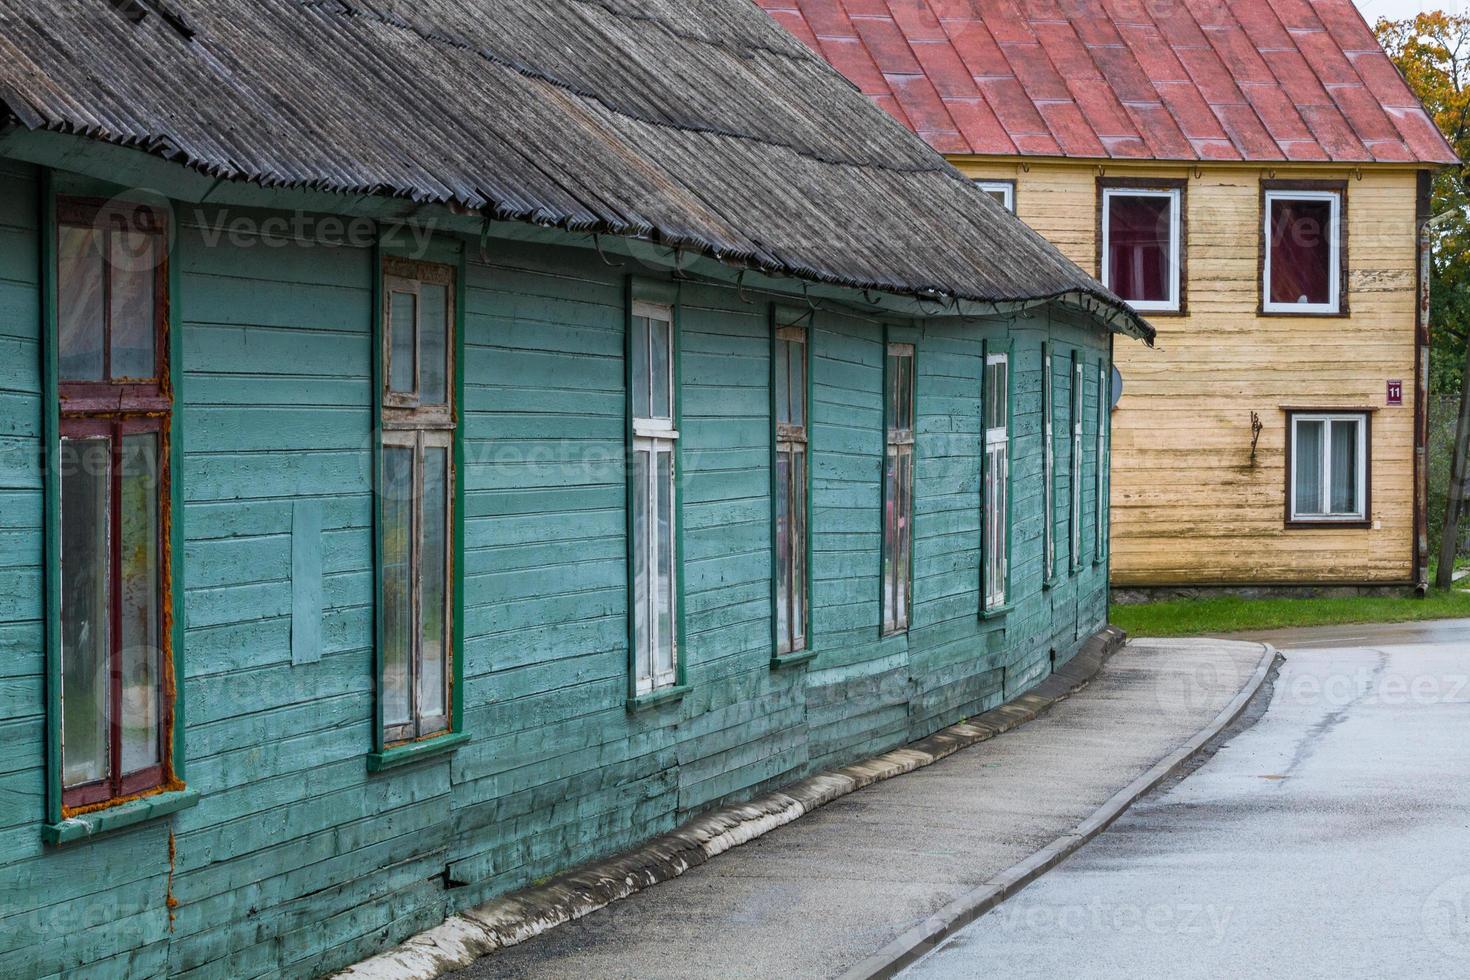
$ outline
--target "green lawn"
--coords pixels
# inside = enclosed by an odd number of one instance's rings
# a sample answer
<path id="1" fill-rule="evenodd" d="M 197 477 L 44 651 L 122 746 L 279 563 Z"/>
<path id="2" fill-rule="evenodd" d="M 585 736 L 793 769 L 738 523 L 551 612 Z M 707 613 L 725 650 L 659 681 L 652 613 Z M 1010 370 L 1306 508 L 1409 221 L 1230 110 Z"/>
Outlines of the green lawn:
<path id="1" fill-rule="evenodd" d="M 1185 600 L 1111 607 L 1112 622 L 1136 637 L 1177 637 L 1268 630 L 1281 628 L 1366 623 L 1392 623 L 1470 617 L 1470 592 L 1462 588 L 1452 591 L 1435 591 L 1426 598 L 1366 597 L 1317 599 L 1272 599 L 1250 600 L 1230 597 L 1201 600 Z"/>

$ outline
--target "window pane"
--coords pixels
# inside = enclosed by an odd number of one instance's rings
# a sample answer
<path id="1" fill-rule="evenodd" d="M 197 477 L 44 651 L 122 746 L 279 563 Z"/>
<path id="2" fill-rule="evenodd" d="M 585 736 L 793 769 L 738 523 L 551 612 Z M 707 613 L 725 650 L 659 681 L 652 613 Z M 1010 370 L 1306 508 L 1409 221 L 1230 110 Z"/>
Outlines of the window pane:
<path id="1" fill-rule="evenodd" d="M 420 301 L 422 308 L 420 343 L 420 404 L 433 405 L 448 405 L 448 337 L 450 333 L 448 291 L 446 285 L 425 283 L 420 286 Z"/>
<path id="2" fill-rule="evenodd" d="M 632 362 L 633 387 L 632 400 L 634 416 L 640 418 L 650 418 L 649 345 L 649 320 L 645 317 L 634 317 L 631 325 L 634 332 Z"/>
<path id="3" fill-rule="evenodd" d="M 1053 577 L 1055 566 L 1055 446 L 1054 423 L 1055 419 L 1053 365 L 1049 349 L 1043 359 L 1043 507 L 1044 578 L 1049 581 Z"/>
<path id="4" fill-rule="evenodd" d="M 414 451 L 409 447 L 385 446 L 383 450 L 382 529 L 383 601 L 383 722 L 388 727 L 408 724 L 412 719 L 410 706 L 413 638 L 414 632 L 412 571 L 414 531 Z"/>
<path id="5" fill-rule="evenodd" d="M 793 425 L 806 426 L 806 344 L 792 342 L 788 344 L 791 371 L 790 372 L 790 420 Z"/>
<path id="6" fill-rule="evenodd" d="M 888 359 L 888 390 L 887 394 L 889 429 L 907 432 L 913 428 L 913 359 L 912 355 L 890 355 Z"/>
<path id="7" fill-rule="evenodd" d="M 912 456 L 905 450 L 898 455 L 897 488 L 899 504 L 897 510 L 896 535 L 898 543 L 895 573 L 897 601 L 895 611 L 897 626 L 907 626 L 909 607 L 909 576 L 912 532 L 911 521 L 911 478 Z"/>
<path id="8" fill-rule="evenodd" d="M 61 446 L 61 615 L 63 694 L 63 784 L 69 787 L 99 781 L 109 775 L 109 666 L 110 629 L 108 584 L 111 442 L 105 438 L 63 439 Z"/>
<path id="9" fill-rule="evenodd" d="M 104 270 L 98 232 L 90 228 L 62 226 L 58 229 L 58 343 L 59 376 L 62 380 L 103 381 L 104 369 L 103 335 L 104 331 Z"/>
<path id="10" fill-rule="evenodd" d="M 447 714 L 446 669 L 448 661 L 448 625 L 446 621 L 448 582 L 447 572 L 448 558 L 449 510 L 448 449 L 428 446 L 424 451 L 421 562 L 421 671 L 418 680 L 420 718 L 435 718 Z"/>
<path id="11" fill-rule="evenodd" d="M 412 394 L 416 389 L 416 370 L 415 366 L 417 323 L 417 298 L 411 293 L 393 292 L 390 298 L 389 390 L 394 393 Z"/>
<path id="12" fill-rule="evenodd" d="M 1300 515 L 1321 515 L 1323 498 L 1322 480 L 1324 444 L 1324 423 L 1320 421 L 1297 421 L 1295 428 L 1296 435 L 1295 450 L 1295 512 Z"/>
<path id="13" fill-rule="evenodd" d="M 776 387 L 774 398 L 778 423 L 788 423 L 792 422 L 790 367 L 791 345 L 787 341 L 777 340 L 775 344 L 775 363 L 773 369 Z"/>
<path id="14" fill-rule="evenodd" d="M 985 191 L 985 193 L 992 197 L 1000 205 L 1009 209 L 1009 193 L 1003 188 L 996 187 Z"/>
<path id="15" fill-rule="evenodd" d="M 674 670 L 674 549 L 672 504 L 673 494 L 673 452 L 663 451 L 657 454 L 658 537 L 657 542 L 658 569 L 657 604 L 657 638 L 656 665 L 660 681 L 670 681 L 668 675 Z"/>
<path id="16" fill-rule="evenodd" d="M 899 416 L 899 401 L 898 397 L 899 385 L 900 358 L 895 355 L 889 354 L 887 360 L 887 390 L 885 394 L 887 423 L 890 429 L 902 428 Z"/>
<path id="17" fill-rule="evenodd" d="M 1173 200 L 1169 197 L 1108 195 L 1108 267 L 1110 288 L 1125 300 L 1143 302 L 1167 302 L 1171 300 L 1172 280 L 1170 269 Z"/>
<path id="18" fill-rule="evenodd" d="M 111 358 L 110 375 L 113 380 L 134 379 L 151 379 L 156 377 L 155 350 L 156 346 L 155 279 L 157 272 L 156 235 L 121 229 L 110 234 L 111 251 L 109 259 L 111 324 Z"/>
<path id="19" fill-rule="evenodd" d="M 792 545 L 791 506 L 791 463 L 792 455 L 788 450 L 777 453 L 776 498 L 776 603 L 777 633 L 780 643 L 780 652 L 790 652 L 791 549 Z"/>
<path id="20" fill-rule="evenodd" d="M 792 454 L 792 563 L 794 571 L 791 579 L 792 603 L 792 650 L 804 649 L 807 624 L 806 600 L 807 596 L 807 535 L 806 492 L 807 481 L 805 452 L 798 450 Z"/>
<path id="21" fill-rule="evenodd" d="M 160 542 L 161 532 L 159 521 L 158 436 L 152 432 L 123 436 L 120 510 L 120 648 L 122 679 L 121 734 L 122 775 L 160 764 L 160 692 L 162 687 Z"/>
<path id="22" fill-rule="evenodd" d="M 651 320 L 650 325 L 652 348 L 652 359 L 650 370 L 652 417 L 662 419 L 672 418 L 671 392 L 670 388 L 671 354 L 670 335 L 671 325 L 665 320 Z"/>
<path id="23" fill-rule="evenodd" d="M 1271 203 L 1270 299 L 1272 303 L 1295 304 L 1327 304 L 1331 302 L 1331 279 L 1336 270 L 1332 269 L 1332 202 L 1325 200 L 1277 200 Z"/>
<path id="24" fill-rule="evenodd" d="M 650 536 L 649 506 L 651 493 L 649 451 L 637 451 L 634 455 L 633 508 L 633 539 L 630 543 L 634 575 L 633 618 L 634 642 L 639 681 L 651 682 L 653 675 L 649 613 L 651 589 L 649 563 Z"/>
<path id="25" fill-rule="evenodd" d="M 1337 421 L 1332 423 L 1331 494 L 1331 510 L 1334 515 L 1354 515 L 1360 513 L 1358 482 L 1358 423 L 1350 421 Z"/>
<path id="26" fill-rule="evenodd" d="M 897 452 L 891 449 L 887 452 L 884 480 L 883 549 L 882 575 L 883 579 L 883 621 L 885 628 L 892 629 L 895 624 L 896 597 L 895 592 L 895 570 L 897 563 L 897 509 L 899 505 L 897 490 Z"/>

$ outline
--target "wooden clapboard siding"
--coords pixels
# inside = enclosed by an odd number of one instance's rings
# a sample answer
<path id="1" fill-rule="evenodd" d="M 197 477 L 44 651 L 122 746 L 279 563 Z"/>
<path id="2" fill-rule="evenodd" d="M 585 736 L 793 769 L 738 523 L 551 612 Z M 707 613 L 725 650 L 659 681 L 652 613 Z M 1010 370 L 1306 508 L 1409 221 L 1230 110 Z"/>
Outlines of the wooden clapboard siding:
<path id="1" fill-rule="evenodd" d="M 768 303 L 803 300 L 687 280 L 679 284 L 684 637 L 689 693 L 680 701 L 629 713 L 624 364 L 626 275 L 668 279 L 660 269 L 613 267 L 586 248 L 444 238 L 437 251 L 464 250 L 465 725 L 470 741 L 453 754 L 370 775 L 364 759 L 373 746 L 372 251 L 300 237 L 218 237 L 224 221 L 280 215 L 179 204 L 179 296 L 184 352 L 185 696 L 187 780 L 202 796 L 193 809 L 69 847 L 42 848 L 45 732 L 40 618 L 41 476 L 5 455 L 0 481 L 0 623 L 0 923 L 0 975 L 320 976 L 438 922 L 442 916 L 639 842 L 703 810 L 918 738 L 1027 689 L 1105 622 L 1105 565 L 1093 563 L 1089 496 L 1080 572 L 1069 575 L 1065 543 L 1069 439 L 1057 438 L 1059 583 L 1041 589 L 1041 343 L 1057 344 L 1056 419 L 1066 427 L 1071 349 L 1106 357 L 1107 338 L 1091 320 L 1045 309 L 1012 320 L 886 319 L 825 303 L 812 322 L 813 661 L 773 670 Z M 918 350 L 914 610 L 908 634 L 878 638 L 884 329 L 912 338 Z M 1003 619 L 979 620 L 979 391 L 985 343 L 1014 346 L 1015 608 Z M 34 173 L 10 167 L 0 200 L 0 290 L 0 343 L 20 346 L 0 365 L 0 393 L 39 418 Z M 321 660 L 293 657 L 293 518 L 299 501 L 320 503 Z M 39 422 L 15 418 L 0 444 L 35 451 Z"/>
<path id="2" fill-rule="evenodd" d="M 1192 168 L 1109 163 L 1106 176 L 1188 178 L 1188 316 L 1154 316 L 1159 350 L 1119 343 L 1116 360 L 1125 377 L 1125 395 L 1114 420 L 1112 582 L 1122 586 L 1409 583 L 1413 565 L 1416 265 L 1415 228 L 1416 172 L 1408 168 L 1347 170 L 1209 165 Z M 1349 317 L 1316 318 L 1259 316 L 1260 180 L 1347 180 Z M 1378 407 L 1372 420 L 1371 529 L 1286 529 L 1286 407 Z M 957 159 L 968 176 L 1016 180 L 1018 215 L 1091 273 L 1097 270 L 1097 167 L 1079 162 L 1004 163 Z M 1404 381 L 1404 406 L 1386 407 L 1386 381 Z M 1252 462 L 1250 412 L 1255 411 L 1265 426 Z"/>

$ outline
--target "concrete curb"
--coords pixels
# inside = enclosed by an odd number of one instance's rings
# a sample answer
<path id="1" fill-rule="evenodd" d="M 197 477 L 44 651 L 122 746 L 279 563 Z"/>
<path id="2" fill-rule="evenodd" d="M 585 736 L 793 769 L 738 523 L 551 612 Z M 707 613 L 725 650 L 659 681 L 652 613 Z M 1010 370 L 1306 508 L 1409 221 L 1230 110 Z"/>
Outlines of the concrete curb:
<path id="1" fill-rule="evenodd" d="M 360 962 L 334 976 L 345 980 L 426 980 L 466 967 L 479 958 L 596 911 L 648 887 L 676 877 L 722 853 L 765 834 L 866 786 L 926 767 L 958 751 L 990 739 L 1030 721 L 1086 686 L 1127 640 L 1122 631 L 1110 626 L 1091 637 L 1074 658 L 1028 692 L 990 711 L 885 754 L 841 768 L 822 772 L 746 803 L 717 809 L 622 855 L 572 869 L 549 882 L 467 910 L 381 954 Z"/>
<path id="2" fill-rule="evenodd" d="M 940 945 L 954 933 L 978 919 L 1046 873 L 1106 829 L 1140 799 L 1187 764 L 1207 744 L 1241 716 L 1263 686 L 1280 655 L 1270 644 L 1260 644 L 1264 650 L 1257 667 L 1245 686 L 1206 729 L 1199 732 L 1184 745 L 1121 790 L 1075 828 L 1021 862 L 1000 873 L 981 886 L 956 899 L 844 973 L 841 980 L 866 980 L 892 977 Z"/>

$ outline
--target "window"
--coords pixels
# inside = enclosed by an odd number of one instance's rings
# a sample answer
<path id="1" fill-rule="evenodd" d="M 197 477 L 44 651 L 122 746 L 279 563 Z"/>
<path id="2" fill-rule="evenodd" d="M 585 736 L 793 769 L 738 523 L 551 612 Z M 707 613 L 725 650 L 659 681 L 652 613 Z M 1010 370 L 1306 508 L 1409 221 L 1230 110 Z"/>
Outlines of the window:
<path id="1" fill-rule="evenodd" d="M 1294 313 L 1332 315 L 1342 313 L 1342 291 L 1344 262 L 1342 229 L 1343 193 L 1340 189 L 1267 189 L 1263 193 L 1264 208 L 1263 311 L 1267 313 Z"/>
<path id="2" fill-rule="evenodd" d="M 1070 497 L 1069 531 L 1071 568 L 1075 572 L 1081 568 L 1083 477 L 1083 399 L 1084 367 L 1078 354 L 1075 350 L 1072 354 L 1071 370 L 1070 413 L 1072 433 L 1070 451 Z"/>
<path id="3" fill-rule="evenodd" d="M 1050 342 L 1043 345 L 1042 405 L 1043 457 L 1043 560 L 1044 583 L 1052 583 L 1056 577 L 1055 504 L 1056 489 L 1055 482 L 1056 465 L 1055 452 L 1055 411 L 1053 347 Z"/>
<path id="4" fill-rule="evenodd" d="M 774 481 L 777 654 L 782 655 L 805 650 L 808 642 L 808 432 L 808 358 L 807 331 L 803 326 L 778 326 L 774 333 L 773 374 L 775 461 Z"/>
<path id="5" fill-rule="evenodd" d="M 1015 196 L 1016 182 L 1008 180 L 976 180 L 975 185 L 979 190 L 995 199 L 1001 206 L 1012 213 L 1016 213 Z"/>
<path id="6" fill-rule="evenodd" d="M 1107 444 L 1110 405 L 1108 377 L 1108 369 L 1105 360 L 1099 360 L 1097 371 L 1095 469 L 1095 511 L 1094 515 L 1095 545 L 1094 554 L 1096 563 L 1104 560 L 1107 550 L 1109 500 L 1108 495 L 1109 459 Z"/>
<path id="7" fill-rule="evenodd" d="M 901 632 L 908 628 L 911 604 L 914 419 L 914 388 L 915 348 L 912 344 L 890 343 L 887 347 L 885 379 L 885 408 L 886 442 L 884 474 L 883 552 L 882 569 L 882 627 L 885 634 Z"/>
<path id="8" fill-rule="evenodd" d="M 165 215 L 149 209 L 63 199 L 57 202 L 55 343 L 59 402 L 59 538 L 61 703 L 61 781 L 63 813 L 158 789 L 175 782 L 171 754 L 175 686 L 172 663 L 170 558 L 170 441 L 173 409 L 168 358 L 167 226 Z"/>
<path id="9" fill-rule="evenodd" d="M 641 696 L 678 684 L 677 590 L 679 573 L 676 552 L 676 454 L 679 435 L 676 429 L 675 336 L 673 306 L 636 301 L 631 308 L 630 365 L 633 443 L 630 494 L 632 514 L 631 562 L 633 587 L 632 624 L 636 693 Z"/>
<path id="10" fill-rule="evenodd" d="M 982 396 L 985 434 L 985 448 L 982 478 L 984 558 L 983 571 L 984 609 L 990 612 L 1006 605 L 1008 592 L 1009 556 L 1009 448 L 1009 357 L 1007 353 L 987 353 Z"/>
<path id="11" fill-rule="evenodd" d="M 1182 187 L 1156 189 L 1131 187 L 1103 187 L 1101 207 L 1101 274 L 1104 284 L 1137 310 L 1148 312 L 1176 312 L 1181 310 L 1182 228 Z"/>
<path id="12" fill-rule="evenodd" d="M 456 420 L 454 399 L 455 271 L 452 266 L 390 258 L 383 261 L 382 412 L 379 493 L 380 613 L 382 743 L 386 746 L 445 734 L 452 729 L 454 688 L 454 599 L 455 484 L 454 443 Z"/>
<path id="13" fill-rule="evenodd" d="M 1369 519 L 1369 475 L 1370 431 L 1366 412 L 1293 412 L 1289 414 L 1289 481 L 1288 522 L 1299 524 L 1341 524 L 1366 523 Z"/>

